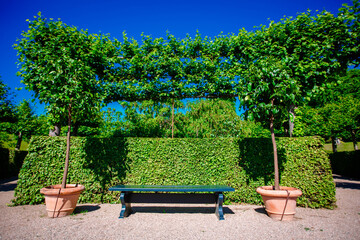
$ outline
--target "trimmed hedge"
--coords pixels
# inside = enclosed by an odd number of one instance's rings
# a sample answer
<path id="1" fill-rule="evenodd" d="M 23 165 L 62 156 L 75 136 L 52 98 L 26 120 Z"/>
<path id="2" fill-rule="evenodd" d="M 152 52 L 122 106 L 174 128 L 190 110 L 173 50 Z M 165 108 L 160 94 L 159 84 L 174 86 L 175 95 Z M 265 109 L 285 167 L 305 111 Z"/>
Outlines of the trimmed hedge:
<path id="1" fill-rule="evenodd" d="M 26 151 L 22 151 L 4 148 L 0 148 L 0 179 L 3 179 L 15 176 L 17 176 L 22 166 L 24 160 L 28 152 Z"/>
<path id="2" fill-rule="evenodd" d="M 358 151 L 342 152 L 330 153 L 329 155 L 331 162 L 332 169 L 334 173 L 346 176 L 360 179 L 360 150 L 356 150 Z"/>
<path id="3" fill-rule="evenodd" d="M 238 203 L 261 204 L 261 196 L 254 191 L 257 187 L 263 185 L 271 185 L 273 181 L 273 159 L 271 139 L 237 139 L 231 138 L 197 139 L 189 138 L 185 139 L 117 138 L 76 138 L 72 139 L 70 167 L 67 182 L 83 184 L 86 190 L 80 196 L 79 202 L 97 203 L 101 202 L 110 203 L 118 202 L 118 194 L 108 191 L 109 187 L 119 184 L 223 184 L 236 188 L 235 192 L 226 194 L 227 203 L 234 202 Z M 327 153 L 323 150 L 323 143 L 321 139 L 309 137 L 305 138 L 281 138 L 277 140 L 281 175 L 281 184 L 300 188 L 304 195 L 298 199 L 298 205 L 315 208 L 332 208 L 335 203 L 335 186 L 333 182 L 330 164 Z M 40 188 L 53 184 L 57 184 L 61 181 L 65 155 L 66 139 L 61 137 L 33 137 L 30 143 L 28 155 L 19 174 L 18 186 L 15 190 L 14 204 L 33 204 L 42 203 L 44 198 L 39 192 Z"/>

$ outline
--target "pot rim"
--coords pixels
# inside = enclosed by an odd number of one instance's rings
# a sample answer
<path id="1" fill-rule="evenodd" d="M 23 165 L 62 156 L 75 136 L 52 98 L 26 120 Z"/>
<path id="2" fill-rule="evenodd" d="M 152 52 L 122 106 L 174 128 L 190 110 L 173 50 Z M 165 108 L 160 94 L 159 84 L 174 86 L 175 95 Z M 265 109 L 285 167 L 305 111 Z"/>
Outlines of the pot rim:
<path id="1" fill-rule="evenodd" d="M 263 196 L 274 197 L 288 197 L 288 193 L 290 193 L 289 197 L 298 197 L 302 195 L 302 191 L 300 189 L 292 187 L 280 186 L 280 190 L 273 190 L 273 186 L 261 186 L 256 189 L 257 193 L 258 193 Z"/>
<path id="2" fill-rule="evenodd" d="M 61 188 L 61 184 L 56 184 L 58 185 L 51 185 L 40 189 L 40 193 L 44 194 L 45 195 L 55 195 L 53 196 L 62 195 L 68 195 L 81 193 L 85 188 L 83 185 L 77 184 L 66 184 L 66 188 Z"/>

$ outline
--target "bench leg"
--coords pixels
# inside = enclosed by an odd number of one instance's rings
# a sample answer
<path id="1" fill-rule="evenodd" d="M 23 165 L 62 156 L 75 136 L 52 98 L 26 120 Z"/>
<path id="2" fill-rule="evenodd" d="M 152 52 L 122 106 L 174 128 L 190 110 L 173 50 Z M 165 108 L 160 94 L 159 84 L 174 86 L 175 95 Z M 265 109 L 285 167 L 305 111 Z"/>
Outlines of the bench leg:
<path id="1" fill-rule="evenodd" d="M 132 210 L 131 209 L 131 203 L 126 201 L 126 198 L 128 198 L 128 194 L 123 192 L 121 192 L 120 196 L 121 206 L 121 210 L 119 218 L 121 218 L 121 219 L 125 217 L 129 216 Z"/>
<path id="2" fill-rule="evenodd" d="M 215 213 L 219 220 L 224 220 L 223 208 L 223 204 L 224 198 L 223 193 L 219 193 L 215 195 L 217 195 L 216 210 Z"/>

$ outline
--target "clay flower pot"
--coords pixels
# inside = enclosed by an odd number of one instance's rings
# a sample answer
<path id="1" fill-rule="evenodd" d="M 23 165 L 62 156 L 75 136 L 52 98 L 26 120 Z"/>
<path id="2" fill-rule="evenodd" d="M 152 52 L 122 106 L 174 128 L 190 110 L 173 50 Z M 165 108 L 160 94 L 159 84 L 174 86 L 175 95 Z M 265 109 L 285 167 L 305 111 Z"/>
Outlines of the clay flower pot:
<path id="1" fill-rule="evenodd" d="M 67 184 L 65 188 L 61 189 L 61 185 L 54 185 L 40 189 L 40 193 L 44 194 L 46 207 L 48 213 L 48 217 L 54 218 L 57 217 L 61 217 L 69 215 L 73 212 L 76 206 L 80 193 L 84 190 L 84 186 L 80 185 L 71 184 Z"/>
<path id="2" fill-rule="evenodd" d="M 275 220 L 289 221 L 292 220 L 295 214 L 296 204 L 296 199 L 303 194 L 300 190 L 296 188 L 280 186 L 280 190 L 273 190 L 273 186 L 262 186 L 256 190 L 262 197 L 268 216 Z"/>

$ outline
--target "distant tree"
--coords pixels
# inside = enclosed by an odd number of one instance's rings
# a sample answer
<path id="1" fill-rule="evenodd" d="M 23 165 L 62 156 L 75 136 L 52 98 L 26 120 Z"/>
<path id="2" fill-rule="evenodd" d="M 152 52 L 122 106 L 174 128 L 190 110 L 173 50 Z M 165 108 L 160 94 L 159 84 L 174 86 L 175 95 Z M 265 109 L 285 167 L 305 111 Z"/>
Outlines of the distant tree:
<path id="1" fill-rule="evenodd" d="M 171 100 L 163 102 L 158 102 L 150 100 L 139 102 L 122 102 L 121 105 L 125 108 L 125 112 L 123 120 L 122 129 L 122 135 L 128 136 L 149 137 L 172 137 L 175 129 L 175 136 L 178 136 L 176 128 L 177 124 L 175 109 L 181 108 L 183 104 L 179 100 Z M 172 110 L 174 105 L 174 113 Z"/>
<path id="2" fill-rule="evenodd" d="M 13 101 L 13 95 L 11 92 L 9 87 L 5 84 L 3 82 L 0 75 L 0 121 L 3 122 L 12 122 L 16 121 L 15 111 L 15 107 Z"/>
<path id="3" fill-rule="evenodd" d="M 235 127 L 240 118 L 236 113 L 234 100 L 208 99 L 202 99 L 200 100 L 190 101 L 187 106 L 188 110 L 185 115 L 184 118 L 185 121 L 183 122 L 185 135 L 188 137 L 197 137 L 201 138 L 220 137 L 236 137 L 239 133 Z"/>
<path id="4" fill-rule="evenodd" d="M 340 135 L 345 135 L 345 131 L 350 135 L 351 133 L 352 140 L 354 144 L 354 149 L 357 150 L 357 144 L 355 135 L 355 130 L 360 129 L 360 98 L 355 98 L 351 96 L 346 96 L 344 97 L 340 97 L 340 100 L 341 101 L 327 104 L 322 108 L 320 108 L 321 114 L 324 116 L 325 124 L 333 139 L 333 145 L 335 147 L 334 138 Z M 335 153 L 337 148 L 334 148 Z"/>
<path id="5" fill-rule="evenodd" d="M 346 96 L 350 96 L 354 98 L 360 98 L 360 69 L 351 69 L 346 72 L 346 75 L 336 78 L 336 80 L 325 85 L 325 87 L 319 92 L 309 101 L 308 105 L 312 107 L 321 107 L 327 104 L 335 102 L 339 102 L 342 97 Z"/>
<path id="6" fill-rule="evenodd" d="M 34 121 L 34 128 L 32 132 L 32 135 L 43 136 L 49 135 L 48 134 L 50 126 L 49 125 L 49 121 L 47 116 L 43 114 L 42 114 L 38 116 L 35 116 Z"/>
<path id="7" fill-rule="evenodd" d="M 17 106 L 16 110 L 17 120 L 15 124 L 14 123 L 15 131 L 15 132 L 17 136 L 17 143 L 15 149 L 20 149 L 23 137 L 30 139 L 31 136 L 35 128 L 35 122 L 36 116 L 35 118 L 34 112 L 30 105 L 29 101 L 24 100 Z"/>
<path id="8" fill-rule="evenodd" d="M 298 113 L 298 118 L 296 121 L 295 135 L 299 136 L 308 135 L 319 135 L 328 138 L 332 138 L 333 142 L 335 137 L 340 137 L 346 140 L 352 140 L 354 143 L 354 148 L 357 149 L 356 138 L 356 133 L 360 127 L 359 118 L 360 86 L 360 69 L 353 69 L 346 72 L 346 76 L 340 77 L 339 80 L 331 83 L 326 86 L 323 91 L 314 96 L 314 98 L 309 102 L 309 106 L 299 108 Z M 334 151 L 336 151 L 336 145 L 333 143 Z"/>
<path id="9" fill-rule="evenodd" d="M 15 105 L 13 102 L 13 94 L 10 89 L 6 84 L 4 84 L 0 75 L 0 146 L 2 146 L 4 142 L 9 142 L 11 137 L 10 138 L 12 131 L 12 124 L 17 121 L 16 120 L 16 116 Z"/>

